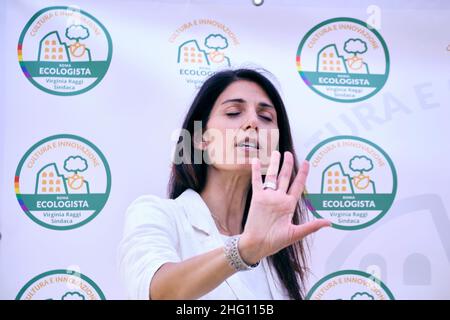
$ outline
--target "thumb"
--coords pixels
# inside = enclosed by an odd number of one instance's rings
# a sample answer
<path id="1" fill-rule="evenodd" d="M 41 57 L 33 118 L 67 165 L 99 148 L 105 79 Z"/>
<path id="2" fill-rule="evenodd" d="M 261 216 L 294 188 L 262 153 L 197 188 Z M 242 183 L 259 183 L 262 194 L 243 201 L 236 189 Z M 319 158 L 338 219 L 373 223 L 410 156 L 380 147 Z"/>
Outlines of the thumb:
<path id="1" fill-rule="evenodd" d="M 325 227 L 330 227 L 332 223 L 328 220 L 324 219 L 316 219 L 316 220 L 299 225 L 294 225 L 294 230 L 293 234 L 294 242 L 298 241 L 315 232 Z"/>

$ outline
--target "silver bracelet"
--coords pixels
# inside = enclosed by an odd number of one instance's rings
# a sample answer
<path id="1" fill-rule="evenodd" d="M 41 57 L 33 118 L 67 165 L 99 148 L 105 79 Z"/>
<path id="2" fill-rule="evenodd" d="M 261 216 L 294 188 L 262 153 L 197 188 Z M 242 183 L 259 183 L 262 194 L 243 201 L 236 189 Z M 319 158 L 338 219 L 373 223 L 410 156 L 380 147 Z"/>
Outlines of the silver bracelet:
<path id="1" fill-rule="evenodd" d="M 250 270 L 255 268 L 259 265 L 259 261 L 252 265 L 248 265 L 241 257 L 239 253 L 238 245 L 240 236 L 239 235 L 233 236 L 227 239 L 225 245 L 224 250 L 225 256 L 230 266 L 234 268 L 237 271 L 243 271 Z"/>

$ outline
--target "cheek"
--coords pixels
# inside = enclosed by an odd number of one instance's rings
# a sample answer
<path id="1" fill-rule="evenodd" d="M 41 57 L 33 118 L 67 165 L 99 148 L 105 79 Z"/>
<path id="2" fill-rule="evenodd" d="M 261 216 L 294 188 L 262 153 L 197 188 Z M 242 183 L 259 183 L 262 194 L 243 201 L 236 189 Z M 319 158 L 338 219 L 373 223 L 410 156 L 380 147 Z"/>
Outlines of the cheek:
<path id="1" fill-rule="evenodd" d="M 208 141 L 207 150 L 209 161 L 214 164 L 223 164 L 227 161 L 231 161 L 227 158 L 234 156 L 235 150 L 235 142 L 236 130 L 228 128 L 219 128 L 215 127 L 207 130 L 204 135 L 205 140 Z"/>
<path id="2" fill-rule="evenodd" d="M 262 145 L 263 149 L 267 150 L 271 152 L 272 151 L 277 150 L 279 139 L 279 130 L 275 127 L 273 128 L 269 128 L 260 130 L 259 136 L 260 142 Z"/>
<path id="3" fill-rule="evenodd" d="M 212 139 L 211 143 L 223 146 L 226 150 L 229 147 L 234 146 L 234 139 L 238 130 L 240 127 L 239 121 L 234 120 L 227 117 L 221 117 L 217 116 L 209 120 L 207 124 L 207 128 L 208 136 Z"/>
<path id="4" fill-rule="evenodd" d="M 260 131 L 259 140 L 261 148 L 259 153 L 259 157 L 263 170 L 267 167 L 270 162 L 270 158 L 273 151 L 278 150 L 279 136 L 279 131 L 276 127 L 271 129 L 263 130 Z"/>

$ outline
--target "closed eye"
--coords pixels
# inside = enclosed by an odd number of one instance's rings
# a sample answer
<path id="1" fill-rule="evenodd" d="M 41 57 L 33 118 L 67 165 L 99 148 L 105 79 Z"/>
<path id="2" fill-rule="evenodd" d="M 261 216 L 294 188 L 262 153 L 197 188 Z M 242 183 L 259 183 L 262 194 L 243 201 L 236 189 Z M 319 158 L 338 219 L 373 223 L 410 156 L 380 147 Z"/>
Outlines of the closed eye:
<path id="1" fill-rule="evenodd" d="M 260 117 L 264 119 L 266 121 L 267 121 L 271 122 L 272 120 L 272 118 L 271 117 L 263 116 L 261 115 Z"/>
<path id="2" fill-rule="evenodd" d="M 231 113 L 226 113 L 226 115 L 232 117 L 236 116 L 240 114 L 240 112 L 229 112 Z"/>

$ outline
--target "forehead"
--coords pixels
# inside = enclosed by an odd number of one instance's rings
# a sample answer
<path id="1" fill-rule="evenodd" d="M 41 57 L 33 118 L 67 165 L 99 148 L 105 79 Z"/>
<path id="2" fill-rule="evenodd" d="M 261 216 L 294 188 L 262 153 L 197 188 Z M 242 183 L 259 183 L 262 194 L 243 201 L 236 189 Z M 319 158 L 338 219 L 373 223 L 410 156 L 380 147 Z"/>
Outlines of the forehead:
<path id="1" fill-rule="evenodd" d="M 240 98 L 245 100 L 248 102 L 265 102 L 270 103 L 270 99 L 264 90 L 257 84 L 253 82 L 245 80 L 238 80 L 229 85 L 219 96 L 217 100 L 219 103 L 227 99 L 235 99 Z"/>

